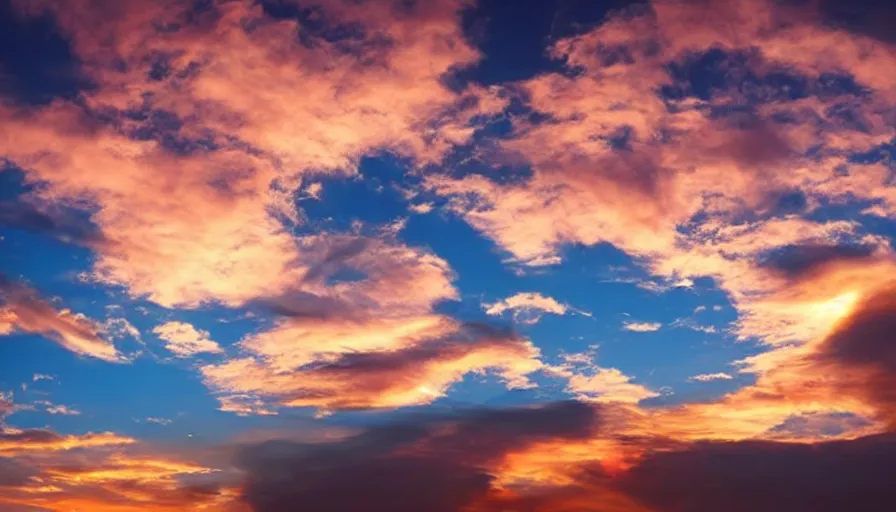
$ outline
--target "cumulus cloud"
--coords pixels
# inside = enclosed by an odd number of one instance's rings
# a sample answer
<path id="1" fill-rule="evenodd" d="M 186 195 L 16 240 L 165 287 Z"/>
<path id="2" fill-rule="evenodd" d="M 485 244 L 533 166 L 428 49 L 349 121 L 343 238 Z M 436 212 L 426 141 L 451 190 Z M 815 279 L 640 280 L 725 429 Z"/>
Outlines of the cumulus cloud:
<path id="1" fill-rule="evenodd" d="M 519 318 L 525 323 L 536 323 L 544 312 L 559 315 L 565 315 L 569 309 L 566 305 L 560 303 L 554 299 L 536 292 L 521 292 L 496 302 L 483 304 L 486 314 L 498 316 L 508 311 L 513 312 L 515 318 Z"/>
<path id="2" fill-rule="evenodd" d="M 76 354 L 89 356 L 111 362 L 121 362 L 120 355 L 113 344 L 101 337 L 102 329 L 100 325 L 84 316 L 65 309 L 59 310 L 38 295 L 36 291 L 22 284 L 13 282 L 0 275 L 0 334 L 8 334 L 18 331 L 43 335 Z"/>
<path id="3" fill-rule="evenodd" d="M 107 243 L 98 248 L 92 276 L 98 281 L 125 286 L 133 296 L 144 296 L 161 305 L 194 307 L 214 300 L 231 306 L 284 291 L 301 278 L 301 251 L 286 230 L 303 218 L 291 199 L 309 173 L 352 174 L 364 153 L 387 150 L 426 164 L 471 137 L 477 117 L 501 110 L 504 102 L 485 89 L 450 90 L 441 75 L 480 58 L 463 36 L 459 18 L 464 2 L 451 0 L 409 6 L 397 1 L 378 6 L 331 1 L 317 2 L 314 7 L 327 27 L 364 26 L 360 40 L 332 40 L 296 19 L 272 17 L 263 6 L 247 1 L 216 5 L 196 17 L 191 2 L 146 1 L 110 10 L 88 1 L 71 3 L 50 0 L 18 5 L 24 15 L 53 15 L 96 88 L 79 103 L 59 102 L 29 112 L 3 107 L 0 152 L 25 172 L 26 182 L 43 184 L 30 193 L 34 200 L 72 206 L 90 205 L 90 219 Z M 304 101 L 295 102 L 295 90 L 304 90 Z M 308 193 L 317 197 L 320 188 L 312 186 Z"/>
<path id="4" fill-rule="evenodd" d="M 170 321 L 154 327 L 153 332 L 160 338 L 166 342 L 165 348 L 181 359 L 202 353 L 222 353 L 223 351 L 219 345 L 209 338 L 209 332 L 202 330 L 198 330 L 192 325 L 188 323 L 175 321 Z"/>
<path id="5" fill-rule="evenodd" d="M 708 10 L 700 3 L 673 0 L 615 13 L 593 30 L 556 41 L 550 52 L 575 73 L 545 73 L 517 84 L 528 107 L 552 121 L 519 119 L 511 135 L 497 144 L 508 160 L 528 164 L 533 173 L 524 179 L 500 181 L 481 175 L 427 177 L 426 188 L 448 198 L 448 207 L 523 263 L 557 257 L 565 245 L 609 243 L 643 263 L 659 282 L 686 282 L 712 276 L 744 318 L 736 327 L 738 334 L 774 343 L 801 342 L 823 334 L 831 322 L 819 322 L 814 311 L 839 296 L 821 288 L 811 297 L 785 304 L 774 295 L 785 292 L 788 279 L 830 259 L 857 259 L 890 251 L 884 239 L 863 233 L 861 225 L 849 217 L 818 221 L 805 216 L 825 203 L 873 205 L 878 215 L 891 216 L 894 193 L 880 164 L 849 159 L 893 138 L 888 123 L 894 109 L 891 87 L 868 66 L 888 66 L 895 58 L 890 44 L 821 23 L 813 5 L 792 6 L 764 0 L 742 0 Z M 706 91 L 688 73 L 719 60 L 718 80 Z M 861 101 L 849 89 L 830 89 L 825 80 L 850 73 L 866 92 Z M 774 79 L 790 72 L 805 91 L 797 92 Z M 862 119 L 858 126 L 836 112 L 845 109 Z M 786 247 L 806 247 L 804 251 L 776 254 Z M 816 261 L 799 263 L 809 253 Z M 730 34 L 719 26 L 737 26 Z"/>

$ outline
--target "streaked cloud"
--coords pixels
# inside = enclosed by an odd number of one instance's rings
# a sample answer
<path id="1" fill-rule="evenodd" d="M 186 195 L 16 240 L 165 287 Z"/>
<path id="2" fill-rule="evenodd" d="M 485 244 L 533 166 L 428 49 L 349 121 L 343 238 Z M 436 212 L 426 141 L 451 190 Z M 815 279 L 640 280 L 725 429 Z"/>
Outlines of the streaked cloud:
<path id="1" fill-rule="evenodd" d="M 49 430 L 24 430 L 12 429 L 7 427 L 0 434 L 0 452 L 6 456 L 11 456 L 25 453 L 51 451 L 64 451 L 83 448 L 106 446 L 127 445 L 135 442 L 133 438 L 119 436 L 110 432 L 90 433 L 79 436 L 75 435 L 61 435 Z"/>
<path id="2" fill-rule="evenodd" d="M 10 334 L 17 331 L 42 335 L 77 354 L 93 357 L 111 362 L 121 362 L 121 357 L 113 344 L 101 337 L 102 330 L 100 325 L 84 316 L 65 309 L 57 309 L 38 295 L 36 291 L 22 284 L 15 283 L 0 275 L 0 334 Z"/>
<path id="3" fill-rule="evenodd" d="M 699 374 L 688 378 L 689 381 L 704 382 L 708 382 L 718 380 L 731 380 L 734 378 L 730 375 L 722 372 L 714 373 Z"/>
<path id="4" fill-rule="evenodd" d="M 441 336 L 412 340 L 406 346 L 377 350 L 369 348 L 361 352 L 338 352 L 320 354 L 312 361 L 291 358 L 281 359 L 283 367 L 263 358 L 247 357 L 200 368 L 204 378 L 211 389 L 227 398 L 233 396 L 266 397 L 281 405 L 291 407 L 313 407 L 324 411 L 344 409 L 375 408 L 391 408 L 429 404 L 442 396 L 466 374 L 492 372 L 504 381 L 509 388 L 523 388 L 533 386 L 526 376 L 542 368 L 538 349 L 526 339 L 482 325 L 456 326 Z M 248 412 L 257 408 L 244 409 L 229 401 L 223 403 L 227 409 Z M 394 338 L 383 338 L 391 342 Z"/>

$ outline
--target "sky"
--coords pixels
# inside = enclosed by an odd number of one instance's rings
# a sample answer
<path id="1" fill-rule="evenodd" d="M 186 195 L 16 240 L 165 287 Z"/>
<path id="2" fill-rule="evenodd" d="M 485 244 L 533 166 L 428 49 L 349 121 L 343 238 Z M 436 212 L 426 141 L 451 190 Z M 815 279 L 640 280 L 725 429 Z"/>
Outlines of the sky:
<path id="1" fill-rule="evenodd" d="M 0 0 L 0 512 L 420 512 L 880 512 L 896 510 L 896 259 L 896 9 L 887 0 L 647 0 Z"/>

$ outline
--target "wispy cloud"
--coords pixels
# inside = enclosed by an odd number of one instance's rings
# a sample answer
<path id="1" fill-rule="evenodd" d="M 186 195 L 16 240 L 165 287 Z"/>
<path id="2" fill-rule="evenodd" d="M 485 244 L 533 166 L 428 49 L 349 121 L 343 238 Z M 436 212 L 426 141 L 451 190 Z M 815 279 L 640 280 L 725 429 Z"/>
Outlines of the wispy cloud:
<path id="1" fill-rule="evenodd" d="M 726 373 L 718 372 L 720 373 L 715 373 L 699 374 L 688 378 L 689 381 L 700 382 L 707 382 L 717 380 L 731 380 L 734 378 L 732 376 Z"/>
<path id="2" fill-rule="evenodd" d="M 100 324 L 80 314 L 74 313 L 67 309 L 57 309 L 38 295 L 36 291 L 23 284 L 12 282 L 0 274 L 0 335 L 18 331 L 43 335 L 69 350 L 75 353 L 102 359 L 109 362 L 121 362 L 122 358 L 112 343 L 103 338 Z"/>

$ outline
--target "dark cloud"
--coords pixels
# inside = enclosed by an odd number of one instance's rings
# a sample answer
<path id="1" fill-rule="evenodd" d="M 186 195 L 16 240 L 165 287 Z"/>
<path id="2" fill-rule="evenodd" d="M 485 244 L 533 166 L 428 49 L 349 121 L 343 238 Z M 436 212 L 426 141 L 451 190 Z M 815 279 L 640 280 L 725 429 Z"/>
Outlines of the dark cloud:
<path id="1" fill-rule="evenodd" d="M 0 487 L 13 487 L 25 485 L 29 482 L 30 478 L 38 473 L 36 469 L 12 458 L 0 457 Z"/>
<path id="2" fill-rule="evenodd" d="M 73 53 L 68 40 L 61 35 L 52 16 L 46 15 L 31 18 L 22 16 L 12 7 L 10 0 L 0 0 L 0 96 L 6 96 L 17 102 L 35 105 L 47 104 L 55 98 L 74 98 L 83 90 L 92 86 L 82 71 L 79 60 Z"/>
<path id="3" fill-rule="evenodd" d="M 880 413 L 891 425 L 896 426 L 896 283 L 890 283 L 857 305 L 854 311 L 825 341 L 817 357 L 822 364 L 833 366 L 842 376 L 847 392 L 854 391 L 864 396 L 878 408 Z"/>
<path id="4" fill-rule="evenodd" d="M 823 20 L 830 25 L 845 29 L 857 34 L 866 35 L 887 42 L 896 43 L 896 5 L 890 0 L 855 0 L 847 2 L 840 0 L 820 0 L 818 2 Z"/>
<path id="5" fill-rule="evenodd" d="M 306 510 L 318 512 L 360 510 L 375 512 L 455 512 L 487 492 L 492 479 L 487 465 L 511 450 L 540 440 L 585 438 L 597 427 L 598 415 L 593 407 L 573 401 L 534 408 L 468 411 L 451 418 L 422 418 L 374 428 L 358 436 L 334 443 L 306 445 L 284 441 L 274 441 L 245 448 L 239 456 L 239 465 L 249 474 L 244 489 L 244 498 L 256 512 L 273 512 Z"/>
<path id="6" fill-rule="evenodd" d="M 81 216 L 55 208 L 54 211 L 42 209 L 31 203 L 20 200 L 0 201 L 0 226 L 6 226 L 48 235 L 66 242 L 70 242 L 91 247 L 96 247 L 107 242 L 97 227 Z"/>
<path id="7" fill-rule="evenodd" d="M 812 445 L 765 442 L 715 442 L 699 443 L 682 450 L 656 453 L 647 457 L 634 468 L 623 475 L 617 484 L 620 489 L 659 512 L 839 512 L 843 511 L 884 512 L 896 509 L 896 486 L 892 486 L 893 466 L 896 461 L 896 437 L 888 435 Z"/>
<path id="8" fill-rule="evenodd" d="M 873 258 L 874 246 L 852 244 L 834 245 L 804 244 L 802 245 L 790 245 L 779 248 L 768 254 L 760 261 L 760 266 L 783 277 L 796 280 L 813 274 L 825 266 L 839 262 L 854 262 Z"/>
<path id="9" fill-rule="evenodd" d="M 22 430 L 0 432 L 0 444 L 12 444 L 16 443 L 27 444 L 50 444 L 63 438 L 60 435 L 50 430 L 34 429 Z"/>

